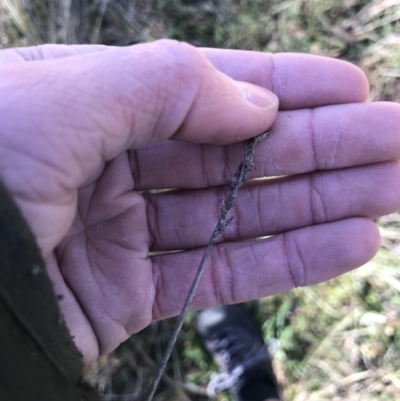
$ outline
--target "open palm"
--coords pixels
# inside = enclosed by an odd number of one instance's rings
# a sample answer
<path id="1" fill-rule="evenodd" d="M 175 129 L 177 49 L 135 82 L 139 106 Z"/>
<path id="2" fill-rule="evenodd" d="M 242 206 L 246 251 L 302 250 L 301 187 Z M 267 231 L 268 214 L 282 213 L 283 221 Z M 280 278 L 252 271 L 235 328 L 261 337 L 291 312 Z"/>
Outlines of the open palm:
<path id="1" fill-rule="evenodd" d="M 192 306 L 193 310 L 223 303 L 240 302 L 327 280 L 363 264 L 374 255 L 379 245 L 379 233 L 370 218 L 395 211 L 400 205 L 400 169 L 396 161 L 400 156 L 400 107 L 389 103 L 363 104 L 368 88 L 363 74 L 353 66 L 336 60 L 296 54 L 273 55 L 251 52 L 196 49 L 184 44 L 166 41 L 120 49 L 86 46 L 50 46 L 0 51 L 0 176 L 15 198 L 38 240 L 70 331 L 87 362 L 110 350 L 154 320 L 178 314 L 219 213 L 219 198 L 228 192 L 227 184 L 242 158 L 243 141 L 273 125 L 273 134 L 257 148 L 255 177 L 277 177 L 253 181 L 241 189 L 234 212 L 235 219 L 214 248 Z M 280 110 L 275 96 L 261 87 L 271 89 L 279 98 Z M 170 188 L 162 193 L 149 190 Z"/>

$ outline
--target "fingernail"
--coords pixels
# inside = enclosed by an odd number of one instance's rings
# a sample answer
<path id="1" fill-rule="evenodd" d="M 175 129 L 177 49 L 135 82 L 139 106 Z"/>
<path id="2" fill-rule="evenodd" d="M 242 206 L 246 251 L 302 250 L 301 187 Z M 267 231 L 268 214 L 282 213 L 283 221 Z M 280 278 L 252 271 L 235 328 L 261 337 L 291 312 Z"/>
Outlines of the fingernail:
<path id="1" fill-rule="evenodd" d="M 262 87 L 245 82 L 235 81 L 235 85 L 238 87 L 242 94 L 248 101 L 257 106 L 266 109 L 270 109 L 274 108 L 278 105 L 279 101 L 277 96 L 272 92 Z"/>

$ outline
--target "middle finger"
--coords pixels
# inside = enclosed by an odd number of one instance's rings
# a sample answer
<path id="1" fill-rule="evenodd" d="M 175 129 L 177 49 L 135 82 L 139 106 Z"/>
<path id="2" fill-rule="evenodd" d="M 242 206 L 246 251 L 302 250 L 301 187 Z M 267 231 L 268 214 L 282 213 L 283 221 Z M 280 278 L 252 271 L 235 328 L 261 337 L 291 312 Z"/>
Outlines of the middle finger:
<path id="1" fill-rule="evenodd" d="M 364 217 L 371 218 L 397 211 L 400 207 L 400 162 L 388 162 L 374 165 L 324 172 L 318 172 L 285 178 L 250 182 L 239 190 L 236 204 L 230 215 L 235 216 L 233 222 L 224 232 L 218 241 L 241 241 L 262 236 L 272 235 L 303 227 L 355 217 Z M 200 190 L 188 190 L 146 195 L 148 221 L 153 251 L 165 251 L 196 248 L 206 246 L 220 213 L 220 205 L 219 198 L 226 198 L 229 191 L 228 185 Z"/>

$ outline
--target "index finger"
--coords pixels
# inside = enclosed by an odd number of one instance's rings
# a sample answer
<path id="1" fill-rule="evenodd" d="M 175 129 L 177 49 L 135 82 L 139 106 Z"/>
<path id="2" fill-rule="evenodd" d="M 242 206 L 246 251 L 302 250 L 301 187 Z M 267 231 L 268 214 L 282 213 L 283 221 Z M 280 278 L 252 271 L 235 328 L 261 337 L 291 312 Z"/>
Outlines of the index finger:
<path id="1" fill-rule="evenodd" d="M 304 54 L 288 53 L 280 53 L 276 54 L 252 51 L 204 48 L 200 49 L 217 69 L 235 80 L 247 82 L 267 88 L 276 94 L 280 100 L 280 109 L 285 110 L 320 106 L 332 104 L 364 102 L 367 98 L 369 87 L 367 79 L 361 70 L 350 63 L 325 57 Z M 97 45 L 61 45 L 47 44 L 40 46 L 0 50 L 0 64 L 9 63 L 56 59 L 115 49 L 109 46 Z"/>
<path id="2" fill-rule="evenodd" d="M 326 57 L 293 53 L 281 53 L 275 54 L 259 52 L 237 50 L 207 49 L 202 48 L 202 51 L 215 67 L 235 80 L 248 82 L 269 89 L 277 95 L 280 101 L 280 110 L 288 110 L 302 108 L 310 108 L 327 105 L 364 102 L 367 98 L 369 90 L 368 82 L 364 73 L 357 67 L 347 62 Z"/>

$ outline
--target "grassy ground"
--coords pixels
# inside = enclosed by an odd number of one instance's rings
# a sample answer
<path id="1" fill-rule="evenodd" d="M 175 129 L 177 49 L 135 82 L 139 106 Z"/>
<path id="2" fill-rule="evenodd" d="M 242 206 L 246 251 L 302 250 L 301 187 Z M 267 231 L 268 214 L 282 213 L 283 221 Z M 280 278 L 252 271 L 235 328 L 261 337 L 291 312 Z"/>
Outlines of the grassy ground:
<path id="1" fill-rule="evenodd" d="M 371 83 L 370 100 L 400 101 L 400 0 L 288 0 L 284 1 L 242 0 L 130 0 L 0 0 L 0 47 L 46 43 L 98 43 L 125 45 L 167 37 L 184 40 L 196 45 L 268 51 L 293 51 L 332 56 L 351 61 L 364 69 Z M 298 401 L 309 400 L 394 400 L 400 392 L 400 214 L 394 214 L 378 221 L 383 238 L 381 250 L 374 260 L 358 270 L 327 283 L 264 299 L 258 305 L 248 304 L 250 311 L 262 324 L 263 333 L 274 355 L 274 365 L 287 400 Z M 106 400 L 137 400 L 151 377 L 173 326 L 171 320 L 156 323 L 123 344 L 113 354 L 101 358 L 87 369 L 87 376 L 104 394 Z M 203 352 L 195 336 L 192 324 L 193 316 L 189 316 L 157 396 L 157 400 L 205 400 L 205 386 L 215 367 Z M 229 400 L 228 396 L 222 393 L 217 400 Z"/>

